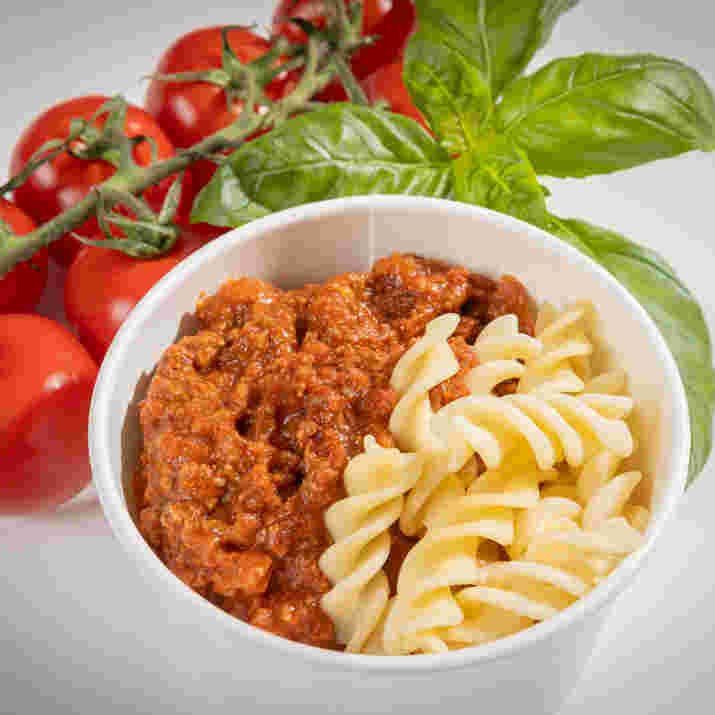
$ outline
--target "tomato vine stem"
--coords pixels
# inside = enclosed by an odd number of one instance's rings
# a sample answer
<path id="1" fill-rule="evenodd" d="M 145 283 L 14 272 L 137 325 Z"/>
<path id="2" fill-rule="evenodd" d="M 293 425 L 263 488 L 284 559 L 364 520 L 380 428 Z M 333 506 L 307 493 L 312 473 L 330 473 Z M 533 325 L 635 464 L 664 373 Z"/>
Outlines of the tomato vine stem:
<path id="1" fill-rule="evenodd" d="M 122 162 L 116 173 L 71 207 L 24 236 L 0 235 L 0 277 L 44 247 L 64 236 L 96 214 L 102 195 L 121 193 L 138 195 L 167 178 L 182 172 L 198 161 L 239 147 L 250 136 L 263 129 L 278 125 L 294 114 L 315 109 L 313 95 L 323 89 L 338 75 L 350 86 L 359 86 L 350 69 L 349 57 L 370 40 L 360 36 L 361 12 L 346 13 L 343 0 L 331 0 L 332 18 L 326 30 L 313 33 L 305 46 L 293 46 L 287 50 L 291 70 L 302 69 L 301 77 L 293 90 L 280 100 L 272 101 L 265 96 L 263 89 L 275 74 L 267 71 L 261 58 L 244 66 L 246 80 L 239 92 L 245 109 L 236 121 L 191 147 L 180 150 L 172 157 L 141 168 L 132 161 Z M 30 175 L 26 170 L 23 177 L 15 177 L 7 186 L 14 188 Z M 45 162 L 38 160 L 34 168 Z"/>

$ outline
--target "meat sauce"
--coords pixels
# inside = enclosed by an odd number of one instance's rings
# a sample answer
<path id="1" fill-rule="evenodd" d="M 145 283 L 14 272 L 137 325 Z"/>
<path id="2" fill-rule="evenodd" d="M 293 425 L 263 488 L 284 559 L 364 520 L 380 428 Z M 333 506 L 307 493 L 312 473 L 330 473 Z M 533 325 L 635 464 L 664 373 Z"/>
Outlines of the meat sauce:
<path id="1" fill-rule="evenodd" d="M 450 342 L 461 366 L 459 373 L 429 394 L 435 409 L 467 393 L 462 377 L 476 362 L 469 347 L 486 323 L 502 314 L 517 313 L 521 330 L 533 335 L 533 309 L 524 287 L 511 276 L 495 281 L 462 268 L 411 255 L 396 254 L 378 261 L 368 273 L 350 273 L 293 291 L 283 291 L 258 279 L 244 278 L 224 284 L 215 295 L 201 298 L 197 310 L 200 331 L 173 344 L 161 359 L 139 412 L 145 442 L 136 475 L 139 528 L 149 544 L 172 572 L 213 604 L 253 625 L 289 639 L 321 647 L 337 648 L 333 626 L 319 602 L 331 585 L 318 566 L 319 557 L 332 542 L 322 519 L 325 509 L 345 495 L 341 476 L 348 460 L 361 451 L 364 435 L 373 434 L 382 446 L 395 446 L 386 424 L 398 397 L 388 384 L 395 362 L 423 334 L 427 322 L 446 312 L 459 312 L 463 318 Z M 393 528 L 393 548 L 386 570 L 392 583 L 412 542 Z"/>

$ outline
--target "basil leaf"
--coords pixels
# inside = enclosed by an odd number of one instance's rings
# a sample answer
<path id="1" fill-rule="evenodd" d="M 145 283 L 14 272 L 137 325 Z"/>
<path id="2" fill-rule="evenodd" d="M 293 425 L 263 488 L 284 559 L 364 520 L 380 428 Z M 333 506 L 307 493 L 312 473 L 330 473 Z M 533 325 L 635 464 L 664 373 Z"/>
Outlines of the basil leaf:
<path id="1" fill-rule="evenodd" d="M 561 15 L 578 4 L 578 0 L 486 0 L 486 22 L 488 42 L 491 58 L 491 84 L 494 97 L 498 96 L 507 85 L 522 72 L 536 52 L 549 40 L 556 22 Z"/>
<path id="2" fill-rule="evenodd" d="M 506 137 L 492 133 L 479 138 L 473 151 L 463 154 L 453 162 L 455 177 L 455 198 L 460 201 L 487 207 L 516 217 L 542 227 L 547 227 L 549 219 L 543 190 L 525 153 Z"/>
<path id="3" fill-rule="evenodd" d="M 563 220 L 555 219 L 552 229 L 556 234 L 580 248 L 584 244 L 588 254 L 617 278 L 645 308 L 660 330 L 677 362 L 688 400 L 692 437 L 688 482 L 690 484 L 703 468 L 708 459 L 712 446 L 712 419 L 715 406 L 715 373 L 712 366 L 712 349 L 709 331 L 701 309 L 695 298 L 674 273 L 673 268 L 655 252 L 639 245 L 614 232 L 583 221 L 573 219 Z"/>
<path id="4" fill-rule="evenodd" d="M 696 71 L 677 61 L 650 55 L 617 56 L 594 54 L 585 55 L 555 60 L 532 75 L 517 80 L 507 89 L 495 115 L 496 127 L 508 134 L 527 151 L 537 173 L 561 177 L 579 177 L 629 168 L 649 161 L 672 156 L 694 149 L 715 150 L 715 99 L 711 90 Z"/>
<path id="5" fill-rule="evenodd" d="M 462 153 L 472 145 L 474 136 L 492 111 L 492 97 L 489 84 L 489 55 L 484 17 L 485 5 L 484 1 L 455 3 L 451 0 L 416 0 L 419 22 L 417 31 L 410 38 L 405 51 L 405 83 L 414 103 L 422 112 L 444 148 L 451 153 Z"/>
<path id="6" fill-rule="evenodd" d="M 246 211 L 274 211 L 318 200 L 364 194 L 401 194 L 443 197 L 451 197 L 453 180 L 449 156 L 419 124 L 410 118 L 368 107 L 336 103 L 289 120 L 270 132 L 244 145 L 231 155 L 226 165 L 233 171 L 228 183 L 235 190 L 231 196 L 223 195 L 224 173 L 213 188 L 214 198 L 221 187 L 219 220 L 245 219 Z M 249 200 L 248 209 L 242 203 Z M 209 212 L 201 211 L 202 218 Z"/>
<path id="7" fill-rule="evenodd" d="M 230 165 L 224 164 L 218 167 L 211 180 L 201 190 L 196 197 L 192 208 L 191 219 L 192 223 L 204 222 L 215 226 L 228 227 L 238 227 L 252 220 L 270 214 L 270 210 L 250 200 L 243 191 Z"/>

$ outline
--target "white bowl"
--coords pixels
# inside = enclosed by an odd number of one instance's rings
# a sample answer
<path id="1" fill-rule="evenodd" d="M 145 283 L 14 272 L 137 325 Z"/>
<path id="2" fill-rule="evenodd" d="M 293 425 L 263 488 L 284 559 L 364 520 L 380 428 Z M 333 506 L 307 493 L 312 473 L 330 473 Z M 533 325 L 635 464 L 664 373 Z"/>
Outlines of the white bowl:
<path id="1" fill-rule="evenodd" d="M 553 713 L 576 683 L 610 603 L 628 586 L 683 492 L 687 470 L 690 439 L 687 405 L 675 361 L 654 324 L 636 301 L 603 269 L 561 241 L 521 221 L 483 209 L 449 201 L 395 196 L 342 199 L 304 206 L 275 214 L 224 235 L 185 260 L 161 280 L 137 306 L 117 334 L 104 361 L 94 391 L 90 418 L 89 443 L 94 479 L 106 515 L 117 538 L 170 606 L 181 611 L 183 619 L 200 627 L 186 638 L 231 638 L 235 645 L 236 671 L 244 696 L 255 694 L 255 703 L 266 708 L 291 707 L 337 710 L 346 713 L 426 713 L 445 705 L 455 714 L 475 711 Z M 648 487 L 652 517 L 644 547 L 627 558 L 599 587 L 557 616 L 517 634 L 486 645 L 438 655 L 383 657 L 345 654 L 297 644 L 256 629 L 218 609 L 186 586 L 159 561 L 137 530 L 131 514 L 131 476 L 140 442 L 136 405 L 162 352 L 185 331 L 200 292 L 213 292 L 229 277 L 257 276 L 287 288 L 324 280 L 344 271 L 366 271 L 375 259 L 395 251 L 418 253 L 494 275 L 505 273 L 516 275 L 537 300 L 561 304 L 586 298 L 597 306 L 600 318 L 598 329 L 609 348 L 604 354 L 606 362 L 614 356 L 629 375 L 631 393 L 638 405 L 639 461 L 650 480 Z"/>

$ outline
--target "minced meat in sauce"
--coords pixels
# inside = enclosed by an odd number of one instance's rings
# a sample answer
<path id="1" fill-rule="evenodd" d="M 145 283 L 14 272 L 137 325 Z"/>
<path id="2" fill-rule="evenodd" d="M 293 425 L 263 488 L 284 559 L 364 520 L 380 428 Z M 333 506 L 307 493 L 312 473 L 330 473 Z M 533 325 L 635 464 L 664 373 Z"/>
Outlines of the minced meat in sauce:
<path id="1" fill-rule="evenodd" d="M 430 392 L 434 409 L 465 394 L 464 373 L 475 365 L 474 352 L 468 348 L 487 322 L 502 314 L 517 313 L 521 330 L 533 335 L 533 312 L 525 288 L 511 276 L 495 281 L 461 268 L 411 255 L 396 254 L 378 261 L 369 273 L 350 273 L 293 291 L 283 291 L 261 280 L 246 278 L 225 283 L 215 296 L 201 298 L 196 312 L 201 330 L 170 347 L 161 359 L 140 410 L 144 447 L 136 477 L 139 527 L 147 541 L 171 571 L 214 604 L 249 623 L 295 641 L 336 649 L 334 627 L 319 602 L 331 585 L 318 567 L 318 559 L 331 542 L 322 517 L 327 507 L 345 496 L 341 476 L 348 460 L 362 449 L 363 436 L 373 434 L 382 446 L 395 446 L 386 424 L 398 397 L 388 384 L 395 362 L 423 334 L 427 322 L 446 312 L 459 312 L 463 317 L 450 343 L 460 363 L 461 372 Z M 393 528 L 393 548 L 386 570 L 392 583 L 412 542 Z"/>

